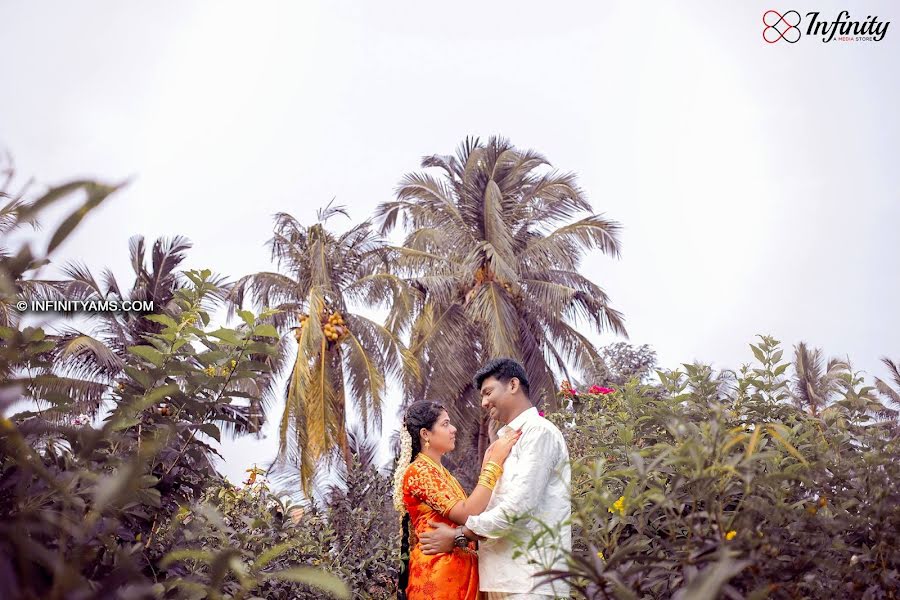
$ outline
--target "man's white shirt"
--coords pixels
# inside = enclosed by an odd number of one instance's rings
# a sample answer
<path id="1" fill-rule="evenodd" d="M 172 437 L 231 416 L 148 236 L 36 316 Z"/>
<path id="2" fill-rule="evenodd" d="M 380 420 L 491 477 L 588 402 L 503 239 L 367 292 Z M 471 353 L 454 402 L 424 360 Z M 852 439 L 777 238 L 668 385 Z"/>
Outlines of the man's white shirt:
<path id="1" fill-rule="evenodd" d="M 568 586 L 561 582 L 536 586 L 541 579 L 535 573 L 552 568 L 562 568 L 565 563 L 561 551 L 571 551 L 570 463 L 568 451 L 562 434 L 552 423 L 540 416 L 536 408 L 531 407 L 498 431 L 499 435 L 522 428 L 522 434 L 505 462 L 502 475 L 484 512 L 466 519 L 466 528 L 487 539 L 480 542 L 478 555 L 480 590 L 515 593 L 532 593 L 553 596 L 568 596 Z M 534 548 L 526 549 L 531 536 L 545 531 Z"/>

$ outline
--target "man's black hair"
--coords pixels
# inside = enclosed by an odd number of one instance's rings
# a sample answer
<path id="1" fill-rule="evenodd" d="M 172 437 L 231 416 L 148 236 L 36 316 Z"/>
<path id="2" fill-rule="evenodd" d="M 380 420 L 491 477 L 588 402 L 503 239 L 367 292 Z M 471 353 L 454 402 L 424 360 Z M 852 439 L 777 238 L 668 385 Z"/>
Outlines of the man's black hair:
<path id="1" fill-rule="evenodd" d="M 473 381 L 476 390 L 480 390 L 483 383 L 488 378 L 493 377 L 504 384 L 514 377 L 518 379 L 521 387 L 526 396 L 530 396 L 530 388 L 526 373 L 522 365 L 513 359 L 507 358 L 498 358 L 490 361 L 479 369 L 475 375 Z"/>

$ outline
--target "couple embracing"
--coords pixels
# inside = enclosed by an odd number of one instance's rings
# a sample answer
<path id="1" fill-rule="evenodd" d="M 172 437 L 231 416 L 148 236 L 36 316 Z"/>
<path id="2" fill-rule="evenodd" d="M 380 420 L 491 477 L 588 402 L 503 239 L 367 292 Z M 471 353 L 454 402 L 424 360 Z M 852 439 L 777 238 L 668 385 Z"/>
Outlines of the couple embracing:
<path id="1" fill-rule="evenodd" d="M 401 453 L 395 478 L 394 502 L 403 516 L 402 551 L 404 562 L 400 578 L 400 597 L 409 600 L 545 600 L 568 596 L 568 587 L 559 581 L 540 584 L 539 571 L 563 566 L 563 551 L 571 550 L 569 453 L 560 430 L 540 415 L 530 401 L 528 378 L 522 366 L 512 359 L 493 359 L 474 376 L 474 384 L 481 396 L 481 403 L 493 419 L 503 424 L 498 438 L 485 453 L 478 483 L 470 496 L 442 464 L 442 456 L 455 448 L 455 428 L 441 403 L 420 401 L 408 406 L 401 429 Z M 540 533 L 535 544 L 528 545 L 534 535 Z"/>

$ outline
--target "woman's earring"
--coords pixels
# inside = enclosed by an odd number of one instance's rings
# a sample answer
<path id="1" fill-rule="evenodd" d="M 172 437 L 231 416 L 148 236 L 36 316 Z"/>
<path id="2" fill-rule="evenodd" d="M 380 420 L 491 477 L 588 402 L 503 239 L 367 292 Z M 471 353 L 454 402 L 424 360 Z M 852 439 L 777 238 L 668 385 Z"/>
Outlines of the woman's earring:
<path id="1" fill-rule="evenodd" d="M 426 449 L 429 449 L 430 447 L 430 441 L 428 440 L 426 440 L 425 445 Z"/>

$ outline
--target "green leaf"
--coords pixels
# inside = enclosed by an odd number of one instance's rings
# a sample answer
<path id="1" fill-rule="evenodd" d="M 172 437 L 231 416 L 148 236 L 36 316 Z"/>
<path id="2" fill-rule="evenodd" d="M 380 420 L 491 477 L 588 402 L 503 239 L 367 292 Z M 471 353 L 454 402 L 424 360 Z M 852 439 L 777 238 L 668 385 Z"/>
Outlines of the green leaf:
<path id="1" fill-rule="evenodd" d="M 268 574 L 268 578 L 278 579 L 279 580 L 306 584 L 312 586 L 329 593 L 335 597 L 341 599 L 350 599 L 350 591 L 346 583 L 332 574 L 308 567 L 295 567 L 280 571 Z"/>
<path id="2" fill-rule="evenodd" d="M 163 364 L 164 356 L 161 352 L 150 346 L 136 346 L 128 348 L 128 351 L 137 356 L 149 362 L 158 368 Z"/>
<path id="3" fill-rule="evenodd" d="M 197 355 L 197 357 L 200 361 L 202 363 L 207 366 L 218 362 L 225 359 L 229 354 L 224 351 L 214 350 L 216 351 L 210 351 Z"/>
<path id="4" fill-rule="evenodd" d="M 275 345 L 262 342 L 252 342 L 247 347 L 247 352 L 254 354 L 265 354 L 271 356 L 277 356 L 278 353 Z"/>
<path id="5" fill-rule="evenodd" d="M 144 317 L 147 320 L 159 323 L 164 325 L 167 327 L 177 328 L 177 323 L 170 316 L 163 314 L 151 314 Z"/>
<path id="6" fill-rule="evenodd" d="M 749 565 L 752 561 L 737 561 L 726 557 L 699 572 L 685 589 L 681 590 L 673 597 L 677 600 L 712 599 L 719 597 L 719 592 L 724 584 Z"/>
<path id="7" fill-rule="evenodd" d="M 264 551 L 259 557 L 254 564 L 254 569 L 260 571 L 265 568 L 268 564 L 296 546 L 300 543 L 298 539 L 292 541 L 284 542 L 271 547 Z"/>
<path id="8" fill-rule="evenodd" d="M 263 324 L 255 327 L 253 334 L 256 336 L 274 338 L 278 338 L 280 337 L 276 329 L 273 325 L 269 324 Z"/>
<path id="9" fill-rule="evenodd" d="M 760 348 L 755 345 L 751 344 L 750 346 L 756 359 L 761 363 L 765 363 L 766 361 L 765 354 Z"/>
<path id="10" fill-rule="evenodd" d="M 238 310 L 237 313 L 242 319 L 249 327 L 253 327 L 255 320 L 253 313 L 247 310 Z"/>
<path id="11" fill-rule="evenodd" d="M 768 432 L 792 455 L 805 465 L 808 464 L 806 459 L 802 455 L 778 430 L 777 425 L 772 424 L 767 427 Z"/>
<path id="12" fill-rule="evenodd" d="M 219 427 L 212 423 L 205 423 L 199 427 L 199 431 L 213 438 L 218 442 L 220 442 L 220 432 Z"/>
<path id="13" fill-rule="evenodd" d="M 90 211 L 101 203 L 121 186 L 108 186 L 90 182 L 85 187 L 88 196 L 83 205 L 64 220 L 54 233 L 48 246 L 47 254 L 49 254 L 65 240 L 74 229 Z"/>
<path id="14" fill-rule="evenodd" d="M 242 341 L 232 329 L 220 328 L 208 335 L 220 339 L 229 344 L 237 346 L 242 344 Z"/>

